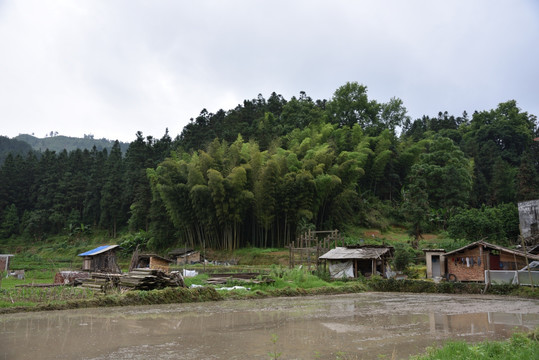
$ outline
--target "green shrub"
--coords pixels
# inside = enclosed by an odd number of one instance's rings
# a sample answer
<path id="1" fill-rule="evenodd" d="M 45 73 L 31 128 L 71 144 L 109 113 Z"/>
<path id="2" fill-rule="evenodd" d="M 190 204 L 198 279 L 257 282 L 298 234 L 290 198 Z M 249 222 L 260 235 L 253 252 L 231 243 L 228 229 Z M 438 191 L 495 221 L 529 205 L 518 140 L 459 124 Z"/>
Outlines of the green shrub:
<path id="1" fill-rule="evenodd" d="M 398 271 L 402 271 L 406 270 L 406 269 L 412 260 L 413 256 L 410 250 L 403 245 L 397 245 L 395 251 L 395 256 L 394 254 L 393 264 L 394 268 Z"/>

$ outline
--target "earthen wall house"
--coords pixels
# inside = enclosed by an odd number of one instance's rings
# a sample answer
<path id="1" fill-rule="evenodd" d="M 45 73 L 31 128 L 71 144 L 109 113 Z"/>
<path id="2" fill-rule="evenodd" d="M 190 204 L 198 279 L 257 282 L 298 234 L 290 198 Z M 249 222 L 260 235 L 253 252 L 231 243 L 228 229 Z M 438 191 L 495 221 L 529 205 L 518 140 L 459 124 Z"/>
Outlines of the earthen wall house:
<path id="1" fill-rule="evenodd" d="M 169 265 L 171 261 L 158 257 L 152 256 L 151 258 L 150 256 L 150 261 L 149 268 L 152 269 L 161 270 L 165 272 L 169 272 Z"/>

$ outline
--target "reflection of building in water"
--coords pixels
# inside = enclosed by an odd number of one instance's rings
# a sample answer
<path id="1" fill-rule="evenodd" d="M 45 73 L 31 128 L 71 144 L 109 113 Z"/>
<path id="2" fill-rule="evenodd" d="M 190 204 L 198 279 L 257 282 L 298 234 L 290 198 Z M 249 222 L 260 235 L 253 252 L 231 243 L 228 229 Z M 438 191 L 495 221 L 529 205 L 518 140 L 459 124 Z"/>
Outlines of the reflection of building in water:
<path id="1" fill-rule="evenodd" d="M 499 324 L 515 326 L 522 326 L 530 329 L 534 329 L 536 327 L 539 320 L 539 314 L 529 314 L 511 313 L 489 312 L 488 315 L 488 320 L 490 324 Z"/>
<path id="2" fill-rule="evenodd" d="M 534 329 L 539 320 L 539 314 L 502 313 L 498 312 L 490 312 L 486 313 L 458 314 L 453 315 L 434 313 L 429 313 L 430 333 L 457 333 L 460 335 L 476 335 L 494 331 L 499 332 L 499 328 L 494 328 L 500 325 L 506 325 L 508 331 L 517 326 Z"/>
<path id="3" fill-rule="evenodd" d="M 458 333 L 463 335 L 467 334 L 471 335 L 485 333 L 491 331 L 490 325 L 489 325 L 487 313 L 463 314 L 456 314 L 454 315 L 429 313 L 430 329 L 430 333 Z"/>

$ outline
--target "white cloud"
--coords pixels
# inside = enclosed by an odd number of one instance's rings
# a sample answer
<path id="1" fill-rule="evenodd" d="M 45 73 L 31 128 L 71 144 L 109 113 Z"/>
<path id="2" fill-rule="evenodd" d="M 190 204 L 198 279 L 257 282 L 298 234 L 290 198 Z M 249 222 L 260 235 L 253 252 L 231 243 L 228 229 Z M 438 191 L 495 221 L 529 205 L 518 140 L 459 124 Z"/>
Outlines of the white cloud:
<path id="1" fill-rule="evenodd" d="M 539 7 L 532 1 L 476 1 L 472 2 L 392 1 L 284 1 L 258 2 L 237 0 L 233 1 L 62 1 L 0 2 L 0 47 L 4 56 L 0 57 L 0 104 L 1 134 L 10 136 L 33 132 L 40 137 L 54 129 L 65 135 L 81 136 L 92 132 L 95 136 L 132 141 L 137 130 L 160 138 L 168 126 L 172 137 L 180 133 L 183 126 L 204 108 L 213 113 L 220 108 L 227 110 L 260 93 L 267 97 L 273 90 L 288 98 L 304 90 L 312 97 L 329 99 L 336 88 L 348 81 L 357 81 L 368 86 L 370 97 L 383 102 L 394 96 L 401 98 L 413 117 L 434 115 L 442 109 L 457 115 L 463 111 L 488 110 L 509 99 L 516 99 L 523 110 L 539 115 L 538 92 L 535 82 L 538 77 Z"/>

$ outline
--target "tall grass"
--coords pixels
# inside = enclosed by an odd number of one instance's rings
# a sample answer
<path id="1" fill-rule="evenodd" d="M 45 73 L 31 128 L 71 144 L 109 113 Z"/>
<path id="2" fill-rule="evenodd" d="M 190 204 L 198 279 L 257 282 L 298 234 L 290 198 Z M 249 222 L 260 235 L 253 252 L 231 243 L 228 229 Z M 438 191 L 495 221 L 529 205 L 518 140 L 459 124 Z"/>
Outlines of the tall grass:
<path id="1" fill-rule="evenodd" d="M 476 344 L 469 344 L 463 341 L 446 343 L 442 348 L 428 348 L 427 354 L 411 357 L 411 359 L 418 360 L 452 360 L 456 359 L 463 360 L 510 360 L 539 359 L 539 328 L 530 334 L 518 333 L 513 334 L 509 340 L 503 341 L 487 341 Z"/>
<path id="2" fill-rule="evenodd" d="M 0 307 L 25 306 L 34 306 L 38 304 L 49 303 L 62 302 L 70 300 L 91 299 L 97 296 L 93 290 L 76 287 L 72 287 L 60 286 L 58 287 L 43 288 L 35 287 L 22 287 L 7 289 L 0 289 Z"/>

